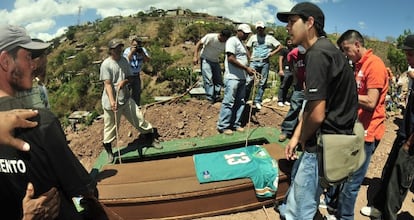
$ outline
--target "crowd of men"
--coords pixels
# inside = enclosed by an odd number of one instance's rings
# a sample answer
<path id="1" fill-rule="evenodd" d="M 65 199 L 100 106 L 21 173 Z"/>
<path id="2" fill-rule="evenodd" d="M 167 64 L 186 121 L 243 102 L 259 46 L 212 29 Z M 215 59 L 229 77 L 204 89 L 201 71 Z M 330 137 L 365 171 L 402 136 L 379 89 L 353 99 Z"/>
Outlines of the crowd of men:
<path id="1" fill-rule="evenodd" d="M 262 100 L 270 69 L 269 58 L 279 53 L 279 74 L 281 78 L 278 105 L 291 108 L 281 126 L 280 142 L 288 141 L 285 151 L 287 160 L 294 160 L 290 187 L 284 200 L 277 208 L 282 219 L 313 219 L 317 214 L 320 203 L 330 208 L 326 219 L 354 219 L 355 201 L 373 155 L 385 131 L 386 107 L 385 102 L 389 84 L 389 71 L 382 60 L 366 47 L 362 34 L 355 30 L 348 30 L 341 35 L 335 44 L 328 39 L 324 30 L 325 15 L 317 5 L 307 2 L 297 3 L 289 12 L 277 12 L 277 18 L 286 25 L 289 36 L 285 41 L 286 48 L 270 34 L 266 34 L 264 21 L 255 23 L 256 33 L 252 35 L 251 25 L 239 24 L 234 35 L 230 30 L 207 34 L 197 43 L 193 60 L 194 64 L 200 63 L 207 98 L 211 103 L 222 102 L 217 124 L 218 132 L 228 135 L 245 131 L 241 120 L 247 100 L 253 99 L 252 105 L 259 111 L 262 107 Z M 89 175 L 69 148 L 58 119 L 48 110 L 49 104 L 43 82 L 45 72 L 46 54 L 50 44 L 30 38 L 22 27 L 3 25 L 0 29 L 0 119 L 4 122 L 0 127 L 0 158 L 6 165 L 1 167 L 0 177 L 1 181 L 0 198 L 7 219 L 36 219 L 40 218 L 61 219 L 108 219 L 109 211 L 99 203 L 95 180 Z M 131 37 L 131 46 L 123 50 L 124 44 L 119 38 L 108 41 L 108 56 L 100 66 L 100 79 L 103 83 L 102 104 L 104 112 L 104 132 L 103 147 L 107 153 L 109 162 L 115 161 L 112 149 L 121 115 L 126 118 L 152 146 L 162 148 L 157 139 L 157 130 L 144 117 L 140 108 L 141 81 L 140 74 L 143 63 L 150 59 L 149 53 L 143 46 L 141 38 Z M 381 190 L 367 206 L 360 210 L 362 214 L 371 217 L 395 220 L 414 178 L 414 119 L 413 96 L 410 92 L 403 121 L 383 171 Z M 362 122 L 365 132 L 364 140 L 365 158 L 363 165 L 342 182 L 333 184 L 328 187 L 319 183 L 324 171 L 319 168 L 318 149 L 329 147 L 319 141 L 320 135 L 325 134 L 352 135 L 356 121 Z M 414 35 L 408 35 L 400 49 L 405 53 L 409 66 L 414 66 Z M 219 57 L 224 53 L 224 74 L 222 77 Z M 294 85 L 292 97 L 289 101 L 287 93 L 293 81 Z M 83 209 L 79 210 L 74 203 L 80 199 Z M 37 111 L 19 109 L 36 108 Z M 298 149 L 302 151 L 301 155 L 296 154 Z M 37 82 L 33 88 L 33 78 Z M 69 171 L 74 174 L 65 175 Z"/>

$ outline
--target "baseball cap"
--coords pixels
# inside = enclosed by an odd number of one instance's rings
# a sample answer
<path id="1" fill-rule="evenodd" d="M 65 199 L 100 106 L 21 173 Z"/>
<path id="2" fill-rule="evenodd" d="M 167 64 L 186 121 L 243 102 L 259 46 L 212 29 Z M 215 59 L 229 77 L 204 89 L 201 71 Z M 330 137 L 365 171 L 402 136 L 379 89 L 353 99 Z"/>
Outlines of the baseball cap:
<path id="1" fill-rule="evenodd" d="M 408 35 L 405 39 L 402 46 L 401 47 L 402 50 L 414 50 L 414 35 Z"/>
<path id="2" fill-rule="evenodd" d="M 292 15 L 297 15 L 301 16 L 308 17 L 312 16 L 314 18 L 315 22 L 320 24 L 323 29 L 324 25 L 324 19 L 325 21 L 324 15 L 321 9 L 316 5 L 312 3 L 308 2 L 303 2 L 297 4 L 292 8 L 290 12 L 281 12 L 277 13 L 277 18 L 281 21 L 287 23 L 288 21 L 288 17 Z"/>
<path id="3" fill-rule="evenodd" d="M 24 28 L 18 26 L 8 25 L 1 25 L 0 28 L 0 51 L 9 50 L 18 47 L 18 46 L 24 48 L 28 50 L 43 50 L 49 47 L 50 43 L 39 42 L 37 41 L 32 41 L 32 38 L 29 36 Z"/>
<path id="4" fill-rule="evenodd" d="M 247 24 L 240 24 L 237 29 L 238 30 L 239 30 L 247 34 L 247 33 L 251 33 L 252 31 L 251 32 L 251 27 Z"/>
<path id="5" fill-rule="evenodd" d="M 263 21 L 260 21 L 256 22 L 255 28 L 258 29 L 256 28 L 262 27 L 260 28 L 265 28 L 265 25 Z"/>
<path id="6" fill-rule="evenodd" d="M 111 49 L 113 49 L 120 45 L 124 46 L 124 44 L 121 39 L 115 38 L 111 40 L 110 40 L 108 44 L 108 47 Z"/>

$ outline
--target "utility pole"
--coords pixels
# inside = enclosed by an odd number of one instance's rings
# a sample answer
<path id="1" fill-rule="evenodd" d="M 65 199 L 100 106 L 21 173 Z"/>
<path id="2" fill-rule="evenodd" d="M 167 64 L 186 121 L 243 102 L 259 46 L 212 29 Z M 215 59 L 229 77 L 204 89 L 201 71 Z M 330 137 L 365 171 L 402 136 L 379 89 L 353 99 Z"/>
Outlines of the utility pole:
<path id="1" fill-rule="evenodd" d="M 77 24 L 79 27 L 80 23 L 81 9 L 83 7 L 79 6 L 78 7 L 78 19 Z"/>

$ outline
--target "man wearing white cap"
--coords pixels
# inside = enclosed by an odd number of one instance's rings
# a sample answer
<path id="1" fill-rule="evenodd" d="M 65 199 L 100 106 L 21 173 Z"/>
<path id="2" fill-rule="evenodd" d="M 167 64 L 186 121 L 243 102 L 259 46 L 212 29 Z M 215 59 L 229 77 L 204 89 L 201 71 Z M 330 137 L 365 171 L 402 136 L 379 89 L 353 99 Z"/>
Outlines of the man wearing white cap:
<path id="1" fill-rule="evenodd" d="M 244 129 L 241 124 L 241 116 L 244 110 L 246 89 L 246 75 L 252 75 L 256 72 L 254 69 L 248 66 L 248 51 L 243 42 L 245 40 L 246 40 L 251 32 L 250 26 L 246 24 L 239 24 L 236 35 L 229 38 L 226 43 L 225 50 L 226 54 L 225 61 L 224 86 L 224 95 L 217 125 L 217 130 L 221 133 L 229 135 L 233 134 L 233 130 L 242 132 Z"/>
<path id="2" fill-rule="evenodd" d="M 38 116 L 30 119 L 38 123 L 37 127 L 26 129 L 15 129 L 15 136 L 31 145 L 30 150 L 24 152 L 10 146 L 0 146 L 0 153 L 0 204 L 2 204 L 2 219 L 30 219 L 29 215 L 39 214 L 41 219 L 64 219 L 82 219 L 86 217 L 99 218 L 98 216 L 85 216 L 86 212 L 77 212 L 71 198 L 80 196 L 94 199 L 94 202 L 87 205 L 91 208 L 99 208 L 103 211 L 96 198 L 97 194 L 96 183 L 88 173 L 70 149 L 59 121 L 50 111 L 43 109 L 38 109 Z M 40 42 L 34 42 L 22 27 L 4 25 L 0 27 L 0 111 L 23 108 L 24 104 L 14 97 L 17 92 L 32 88 L 33 72 L 35 66 L 32 57 L 32 52 L 46 49 L 51 44 Z M 26 213 L 22 209 L 22 203 L 29 181 L 35 188 L 34 198 L 54 187 L 58 190 L 61 198 L 59 208 L 53 212 L 46 206 L 40 207 L 33 212 Z M 31 186 L 27 189 L 34 190 Z"/>
<path id="3" fill-rule="evenodd" d="M 269 58 L 279 52 L 282 47 L 279 41 L 275 39 L 272 35 L 267 35 L 265 32 L 265 25 L 263 21 L 258 21 L 255 26 L 257 31 L 257 34 L 251 36 L 246 44 L 247 48 L 252 50 L 252 54 L 250 62 L 250 67 L 254 68 L 258 72 L 262 75 L 261 76 L 258 86 L 257 92 L 254 97 L 253 103 L 259 111 L 261 108 L 262 98 L 266 87 L 269 71 Z M 246 100 L 249 100 L 251 90 L 253 85 L 254 77 L 247 77 L 247 81 Z"/>

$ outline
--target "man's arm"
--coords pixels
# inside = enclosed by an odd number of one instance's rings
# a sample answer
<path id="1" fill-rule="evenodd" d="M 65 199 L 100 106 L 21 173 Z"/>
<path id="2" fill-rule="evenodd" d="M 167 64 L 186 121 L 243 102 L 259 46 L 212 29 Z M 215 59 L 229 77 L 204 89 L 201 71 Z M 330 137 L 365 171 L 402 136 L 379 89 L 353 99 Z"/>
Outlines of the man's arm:
<path id="1" fill-rule="evenodd" d="M 298 118 L 299 121 L 290 140 L 286 146 L 285 149 L 285 155 L 287 160 L 295 160 L 297 159 L 296 148 L 299 146 L 303 146 L 302 143 L 299 142 L 302 126 L 302 119 L 301 114 Z"/>
<path id="2" fill-rule="evenodd" d="M 283 67 L 284 69 L 283 64 L 283 55 L 279 55 L 279 70 L 278 74 L 281 76 L 284 76 L 284 74 Z"/>
<path id="3" fill-rule="evenodd" d="M 236 58 L 233 53 L 231 53 L 227 52 L 227 56 L 228 62 L 229 62 L 238 67 L 241 69 L 245 70 L 250 75 L 252 75 L 257 72 L 252 68 L 248 66 L 246 66 L 240 63 Z"/>
<path id="4" fill-rule="evenodd" d="M 303 117 L 303 123 L 299 143 L 304 144 L 314 136 L 319 128 L 320 128 L 322 123 L 325 118 L 325 114 L 326 102 L 325 100 L 316 100 L 312 101 L 308 101 L 305 107 L 305 109 Z"/>
<path id="5" fill-rule="evenodd" d="M 269 53 L 269 57 L 271 57 L 278 53 L 282 48 L 283 46 L 280 44 Z"/>
<path id="6" fill-rule="evenodd" d="M 203 45 L 204 44 L 200 41 L 202 40 L 199 40 L 196 45 L 194 51 L 193 60 L 193 64 L 196 65 L 197 65 L 199 60 L 199 55 L 198 57 L 199 52 Z"/>
<path id="7" fill-rule="evenodd" d="M 380 89 L 374 88 L 376 89 L 368 89 L 367 95 L 358 95 L 358 103 L 361 108 L 368 111 L 374 111 L 377 104 L 379 100 L 380 94 Z"/>
<path id="8" fill-rule="evenodd" d="M 104 80 L 104 88 L 107 95 L 109 99 L 110 104 L 113 111 L 116 111 L 117 109 L 117 104 L 114 97 L 114 92 L 112 86 L 112 82 L 109 80 Z"/>

